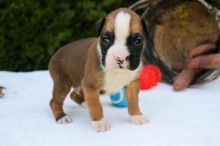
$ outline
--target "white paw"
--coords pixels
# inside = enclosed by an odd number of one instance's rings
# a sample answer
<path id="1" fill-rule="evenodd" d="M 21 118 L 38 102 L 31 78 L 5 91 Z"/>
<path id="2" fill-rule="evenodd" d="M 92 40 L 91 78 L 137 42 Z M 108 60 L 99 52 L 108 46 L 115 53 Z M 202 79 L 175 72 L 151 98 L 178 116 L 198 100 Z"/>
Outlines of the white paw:
<path id="1" fill-rule="evenodd" d="M 86 102 L 85 101 L 81 103 L 81 106 L 85 108 L 87 108 L 88 107 Z"/>
<path id="2" fill-rule="evenodd" d="M 63 117 L 56 122 L 59 124 L 67 124 L 72 122 L 72 119 L 70 117 L 66 116 Z"/>
<path id="3" fill-rule="evenodd" d="M 131 115 L 131 120 L 134 124 L 138 125 L 142 125 L 150 122 L 149 118 L 145 117 L 141 115 L 133 115 L 132 117 Z"/>
<path id="4" fill-rule="evenodd" d="M 110 127 L 106 121 L 105 123 L 105 121 L 102 117 L 102 119 L 98 121 L 94 121 L 92 122 L 93 126 L 97 132 L 104 132 L 110 130 Z"/>

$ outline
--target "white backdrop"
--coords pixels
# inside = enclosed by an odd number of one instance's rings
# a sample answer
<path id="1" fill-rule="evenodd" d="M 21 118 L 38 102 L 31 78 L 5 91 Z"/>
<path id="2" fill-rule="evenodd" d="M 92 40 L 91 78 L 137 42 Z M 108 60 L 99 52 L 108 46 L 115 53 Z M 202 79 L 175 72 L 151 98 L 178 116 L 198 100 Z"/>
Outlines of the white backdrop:
<path id="1" fill-rule="evenodd" d="M 143 114 L 150 117 L 151 121 L 148 125 L 140 126 L 133 125 L 129 120 L 126 109 L 112 107 L 108 97 L 101 97 L 104 109 L 106 119 L 109 123 L 111 127 L 111 131 L 104 133 L 96 133 L 92 128 L 88 115 L 87 109 L 80 107 L 74 103 L 68 98 L 65 103 L 65 111 L 74 121 L 67 125 L 59 125 L 55 122 L 49 107 L 49 101 L 51 97 L 52 82 L 47 71 L 40 72 L 20 73 L 0 72 L 0 84 L 6 87 L 5 96 L 0 99 L 0 146 L 220 146 L 220 79 L 206 85 L 176 93 L 172 91 L 171 87 L 160 83 L 156 88 L 140 93 L 140 105 Z"/>

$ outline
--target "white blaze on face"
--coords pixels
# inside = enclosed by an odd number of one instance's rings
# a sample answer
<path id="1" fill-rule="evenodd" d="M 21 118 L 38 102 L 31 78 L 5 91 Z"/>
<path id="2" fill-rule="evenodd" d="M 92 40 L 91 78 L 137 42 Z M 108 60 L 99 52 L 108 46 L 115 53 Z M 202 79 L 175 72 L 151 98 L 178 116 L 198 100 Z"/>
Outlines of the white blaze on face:
<path id="1" fill-rule="evenodd" d="M 114 27 L 114 31 L 115 37 L 114 44 L 108 49 L 106 57 L 106 64 L 105 69 L 119 68 L 119 66 L 117 63 L 116 59 L 119 58 L 122 60 L 126 60 L 126 56 L 127 58 L 129 56 L 129 52 L 127 47 L 126 45 L 127 39 L 129 35 L 130 25 L 131 18 L 130 14 L 129 14 L 125 12 L 120 12 L 116 15 Z M 126 61 L 121 65 L 123 68 L 127 68 L 129 63 Z"/>
<path id="2" fill-rule="evenodd" d="M 121 65 L 124 69 L 119 68 L 119 65 L 117 64 L 116 57 L 118 57 L 122 59 L 126 59 L 130 54 L 126 43 L 130 33 L 130 27 L 131 15 L 125 12 L 119 12 L 116 16 L 114 26 L 114 38 L 115 36 L 114 44 L 108 49 L 107 54 L 105 60 L 106 64 L 104 68 L 105 74 L 104 81 L 104 85 L 103 89 L 106 93 L 107 94 L 112 94 L 117 92 L 121 90 L 124 86 L 129 84 L 129 83 L 137 78 L 139 71 L 142 67 L 142 64 L 140 63 L 139 67 L 135 70 L 132 71 L 127 68 L 130 62 L 126 61 Z M 100 48 L 98 45 L 98 49 L 100 50 Z"/>

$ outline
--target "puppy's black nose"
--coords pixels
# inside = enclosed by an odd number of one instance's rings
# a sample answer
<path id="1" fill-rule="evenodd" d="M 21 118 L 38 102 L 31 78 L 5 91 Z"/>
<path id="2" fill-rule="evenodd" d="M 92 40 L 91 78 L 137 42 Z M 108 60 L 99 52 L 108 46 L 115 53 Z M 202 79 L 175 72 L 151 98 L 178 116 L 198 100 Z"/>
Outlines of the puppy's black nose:
<path id="1" fill-rule="evenodd" d="M 119 65 L 124 63 L 125 59 L 123 60 L 118 57 L 116 60 L 117 64 L 119 64 Z"/>

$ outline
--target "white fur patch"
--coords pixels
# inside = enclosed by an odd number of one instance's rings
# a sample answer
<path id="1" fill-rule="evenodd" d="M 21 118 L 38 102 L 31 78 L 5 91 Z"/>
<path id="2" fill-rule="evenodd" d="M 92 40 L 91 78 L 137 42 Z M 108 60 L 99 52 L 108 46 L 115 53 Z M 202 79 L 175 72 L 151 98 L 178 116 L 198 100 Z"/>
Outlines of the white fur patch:
<path id="1" fill-rule="evenodd" d="M 72 122 L 72 119 L 70 117 L 66 116 L 63 117 L 56 122 L 59 124 L 67 124 Z"/>
<path id="2" fill-rule="evenodd" d="M 109 70 L 105 72 L 104 82 L 104 86 L 103 90 L 107 93 L 105 94 L 112 94 L 121 90 L 125 85 L 129 84 L 129 83 L 137 78 L 139 71 L 142 67 L 142 62 L 137 69 L 133 71 L 126 69 L 115 69 Z"/>
<path id="3" fill-rule="evenodd" d="M 126 40 L 129 34 L 130 26 L 131 17 L 130 14 L 123 12 L 119 12 L 121 13 L 118 13 L 115 19 L 115 23 L 114 28 L 115 26 L 115 32 L 116 40 L 117 40 L 115 44 L 120 44 L 120 42 L 123 46 L 126 42 Z"/>
<path id="4" fill-rule="evenodd" d="M 110 126 L 108 124 L 104 119 L 103 117 L 102 119 L 98 121 L 94 121 L 92 122 L 93 126 L 97 132 L 104 132 L 110 130 Z"/>
<path id="5" fill-rule="evenodd" d="M 149 123 L 150 120 L 148 120 L 150 119 L 141 115 L 133 115 L 132 117 L 131 115 L 131 119 L 132 123 L 133 123 L 137 125 L 143 125 L 144 124 Z"/>
<path id="6" fill-rule="evenodd" d="M 130 54 L 126 45 L 127 39 L 129 35 L 130 25 L 131 18 L 130 14 L 123 12 L 119 12 L 116 16 L 115 20 L 114 29 L 115 38 L 114 43 L 108 50 L 105 60 L 106 64 L 106 69 L 119 68 L 119 66 L 116 61 L 116 58 L 120 58 L 120 60 L 126 60 L 126 57 Z M 129 62 L 125 61 L 124 62 L 121 66 L 125 68 L 128 67 Z"/>

